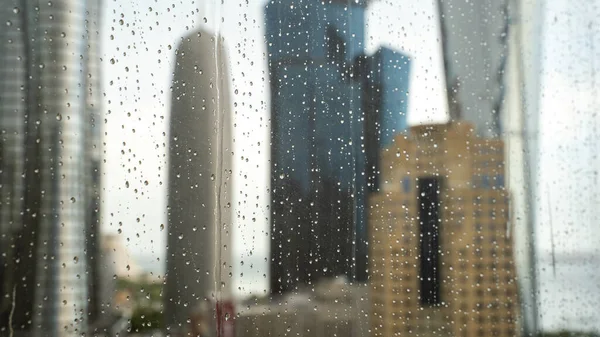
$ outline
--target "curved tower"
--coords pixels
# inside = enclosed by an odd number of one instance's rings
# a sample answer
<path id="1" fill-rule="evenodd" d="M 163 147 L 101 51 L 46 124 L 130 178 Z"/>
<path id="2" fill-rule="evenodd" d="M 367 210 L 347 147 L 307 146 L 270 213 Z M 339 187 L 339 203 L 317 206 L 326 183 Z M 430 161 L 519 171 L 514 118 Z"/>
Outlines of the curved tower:
<path id="1" fill-rule="evenodd" d="M 222 37 L 214 35 L 206 31 L 198 30 L 182 38 L 176 52 L 176 60 L 173 77 L 169 143 L 168 229 L 167 269 L 165 297 L 165 324 L 169 332 L 177 336 L 189 330 L 186 322 L 194 310 L 205 301 L 214 303 L 229 295 L 229 273 L 231 269 L 229 258 L 231 211 L 232 158 L 232 140 L 227 59 Z"/>

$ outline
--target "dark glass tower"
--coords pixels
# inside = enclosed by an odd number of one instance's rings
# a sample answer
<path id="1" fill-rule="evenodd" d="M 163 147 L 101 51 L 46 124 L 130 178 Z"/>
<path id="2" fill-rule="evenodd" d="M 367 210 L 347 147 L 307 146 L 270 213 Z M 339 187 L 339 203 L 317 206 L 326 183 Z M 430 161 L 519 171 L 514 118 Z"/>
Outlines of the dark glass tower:
<path id="1" fill-rule="evenodd" d="M 364 28 L 366 1 L 357 1 L 273 0 L 266 6 L 266 29 L 271 87 L 271 175 L 271 290 L 273 294 L 295 290 L 298 284 L 310 284 L 322 277 L 344 275 L 359 282 L 367 280 L 367 241 L 365 207 L 369 171 L 366 166 L 375 164 L 366 155 L 373 148 L 379 149 L 389 130 L 395 132 L 402 132 L 406 126 L 406 97 L 408 78 L 408 58 L 385 49 L 371 58 L 364 55 Z M 385 62 L 389 62 L 390 68 L 407 74 L 391 80 L 387 78 Z M 397 97 L 389 83 L 404 81 L 402 85 L 396 85 Z M 389 108 L 383 104 L 383 97 L 392 97 Z"/>
<path id="2" fill-rule="evenodd" d="M 408 98 L 410 67 L 410 60 L 408 56 L 388 48 L 382 47 L 373 56 L 360 58 L 355 61 L 356 73 L 364 84 L 362 101 L 365 118 L 365 151 L 367 167 L 368 191 L 375 191 L 379 190 L 380 155 L 383 149 L 392 145 L 394 135 L 406 131 L 408 127 L 406 118 L 408 106 Z"/>

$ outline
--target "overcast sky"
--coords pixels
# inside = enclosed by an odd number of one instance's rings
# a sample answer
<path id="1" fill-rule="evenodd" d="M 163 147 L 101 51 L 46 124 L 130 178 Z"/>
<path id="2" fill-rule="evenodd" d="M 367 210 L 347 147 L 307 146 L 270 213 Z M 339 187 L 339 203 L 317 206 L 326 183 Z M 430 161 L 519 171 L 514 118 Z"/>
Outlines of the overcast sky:
<path id="1" fill-rule="evenodd" d="M 133 254 L 146 259 L 150 256 L 164 264 L 166 231 L 161 225 L 166 223 L 166 137 L 170 95 L 169 90 L 175 48 L 184 34 L 200 25 L 224 35 L 229 49 L 234 96 L 235 152 L 237 179 L 236 218 L 233 249 L 237 268 L 242 260 L 252 261 L 251 275 L 237 280 L 243 291 L 266 289 L 267 264 L 263 262 L 268 252 L 268 156 L 269 100 L 262 14 L 264 1 L 226 0 L 222 7 L 178 1 L 157 0 L 150 5 L 148 1 L 106 1 L 103 31 L 103 76 L 106 117 L 106 162 L 104 166 L 103 231 L 120 233 Z M 559 262 L 569 263 L 568 257 L 578 253 L 599 255 L 598 192 L 598 101 L 597 76 L 593 70 L 599 61 L 600 32 L 597 25 L 587 25 L 600 16 L 600 11 L 593 1 L 550 0 L 546 12 L 542 85 L 540 143 L 541 191 L 539 199 L 538 244 L 542 254 L 552 253 L 551 241 Z M 442 80 L 438 25 L 432 2 L 403 0 L 381 1 L 370 6 L 368 13 L 366 42 L 370 52 L 382 44 L 407 52 L 413 59 L 409 104 L 409 122 L 413 124 L 428 121 L 441 122 L 446 119 Z M 599 289 L 587 288 L 574 295 L 583 301 L 583 312 L 575 310 L 576 316 L 587 315 Z M 543 323 L 554 328 L 570 324 L 569 313 L 554 310 Z M 560 306 L 574 299 L 559 300 L 555 294 L 563 288 L 555 288 L 543 298 L 547 306 Z M 558 274 L 544 274 L 554 285 L 565 282 L 563 277 L 577 272 L 559 267 Z M 578 325 L 598 327 L 598 323 L 586 318 L 590 322 Z M 577 273 L 593 273 L 588 266 Z"/>
<path id="2" fill-rule="evenodd" d="M 236 201 L 238 217 L 234 250 L 240 258 L 252 251 L 254 256 L 266 255 L 269 242 L 266 233 L 268 226 L 268 190 L 269 185 L 268 106 L 267 60 L 265 56 L 264 27 L 262 20 L 263 3 L 246 4 L 246 1 L 227 1 L 223 8 L 202 3 L 199 13 L 195 13 L 196 5 L 162 0 L 150 8 L 141 1 L 128 4 L 109 2 L 104 22 L 104 62 L 104 82 L 106 94 L 106 160 L 104 179 L 105 193 L 103 212 L 104 231 L 114 232 L 120 229 L 130 248 L 136 254 L 152 254 L 160 257 L 164 254 L 166 230 L 161 230 L 161 224 L 166 224 L 165 201 L 166 188 L 165 166 L 167 121 L 169 116 L 169 90 L 175 47 L 185 33 L 201 25 L 205 28 L 223 34 L 230 50 L 232 79 L 232 91 L 237 92 L 234 97 L 235 148 L 238 192 Z M 408 114 L 410 122 L 440 122 L 445 120 L 441 73 L 441 59 L 438 48 L 437 23 L 433 21 L 431 4 L 419 5 L 411 4 L 401 9 L 381 1 L 370 8 L 366 39 L 370 52 L 383 44 L 405 51 L 414 59 L 409 110 L 420 112 Z M 395 24 L 399 18 L 405 23 L 402 27 Z M 220 24 L 213 17 L 224 18 Z"/>

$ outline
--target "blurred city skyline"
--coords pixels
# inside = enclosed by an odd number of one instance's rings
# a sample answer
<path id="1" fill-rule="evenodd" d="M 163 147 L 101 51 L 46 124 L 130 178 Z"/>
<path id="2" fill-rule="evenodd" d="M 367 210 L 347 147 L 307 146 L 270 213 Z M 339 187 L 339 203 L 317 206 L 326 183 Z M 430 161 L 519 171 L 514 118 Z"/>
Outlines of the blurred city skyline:
<path id="1" fill-rule="evenodd" d="M 244 277 L 237 280 L 242 292 L 260 292 L 267 287 L 269 270 L 266 261 L 268 244 L 269 163 L 269 90 L 263 11 L 265 3 L 228 2 L 222 7 L 202 4 L 198 14 L 195 6 L 159 1 L 150 8 L 141 0 L 136 6 L 107 2 L 101 34 L 103 59 L 106 120 L 103 208 L 103 232 L 121 232 L 132 254 L 144 259 L 160 260 L 164 264 L 166 212 L 166 152 L 170 88 L 175 46 L 186 33 L 200 26 L 223 34 L 230 56 L 233 96 L 236 188 L 234 205 L 240 218 L 234 220 L 234 266 L 239 267 L 235 275 L 252 263 L 255 268 L 244 271 Z M 582 24 L 589 15 L 590 20 L 600 14 L 598 7 L 584 2 L 554 1 L 547 6 L 542 44 L 544 52 L 540 119 L 545 123 L 540 130 L 541 197 L 537 205 L 541 215 L 537 220 L 538 246 L 543 261 L 549 260 L 544 255 L 554 251 L 559 263 L 558 276 L 565 276 L 573 272 L 560 267 L 560 258 L 576 253 L 588 256 L 600 255 L 596 243 L 598 214 L 594 206 L 598 202 L 597 165 L 598 135 L 597 131 L 599 102 L 588 99 L 598 97 L 597 74 L 591 72 L 599 55 L 594 46 L 600 45 L 598 27 Z M 439 25 L 433 3 L 379 1 L 371 4 L 367 12 L 366 43 L 369 52 L 381 44 L 404 50 L 414 60 L 409 99 L 409 124 L 447 120 L 439 40 Z M 542 303 L 559 306 L 555 291 L 545 294 L 542 286 Z M 560 321 L 562 316 L 549 312 L 551 319 L 542 319 L 542 326 L 555 326 L 550 322 Z M 541 280 L 557 278 L 543 269 Z M 551 232 L 547 212 L 550 208 L 553 216 Z M 590 289 L 576 295 L 583 300 Z"/>
<path id="2" fill-rule="evenodd" d="M 166 168 L 165 145 L 170 95 L 169 91 L 175 46 L 186 32 L 200 26 L 210 31 L 217 31 L 209 16 L 205 23 L 200 13 L 193 13 L 194 5 L 187 6 L 183 9 L 176 7 L 183 18 L 177 27 L 154 25 L 152 13 L 161 10 L 155 6 L 151 10 L 141 4 L 137 7 L 106 9 L 115 13 L 106 14 L 103 49 L 106 62 L 105 90 L 107 99 L 106 134 L 107 147 L 116 146 L 113 151 L 106 150 L 106 167 L 115 169 L 104 175 L 106 192 L 113 200 L 102 199 L 114 205 L 107 207 L 103 218 L 104 230 L 113 232 L 119 229 L 130 239 L 130 245 L 136 245 L 154 255 L 148 248 L 164 249 L 164 235 L 159 224 L 166 225 L 164 203 Z M 257 236 L 256 248 L 261 250 L 260 240 L 269 246 L 264 233 L 268 228 L 268 190 L 270 172 L 268 168 L 269 144 L 268 75 L 264 32 L 264 3 L 250 6 L 228 3 L 226 20 L 239 17 L 248 34 L 237 34 L 239 25 L 221 24 L 220 32 L 224 37 L 229 52 L 232 71 L 232 83 L 236 158 L 235 167 L 240 178 L 237 192 L 241 190 L 245 194 L 234 203 L 247 201 L 250 206 L 237 208 L 246 219 L 241 231 Z M 433 122 L 438 123 L 446 121 L 441 72 L 441 55 L 422 52 L 424 62 L 418 62 L 411 75 L 410 87 L 411 97 L 421 98 L 415 104 L 427 112 L 421 116 L 409 112 L 409 123 Z M 405 45 L 396 43 L 396 47 L 413 57 L 421 50 L 438 50 L 436 28 L 424 33 L 415 28 L 405 35 L 415 42 Z M 381 23 L 375 23 L 377 28 L 367 21 L 366 49 L 369 53 L 375 51 L 378 45 L 389 46 L 394 42 L 389 36 L 385 39 L 374 39 L 371 29 L 380 30 Z M 437 26 L 428 10 L 415 8 L 418 17 L 411 19 L 417 22 L 420 18 Z M 379 13 L 385 13 L 391 20 L 392 16 L 384 7 L 375 12 L 369 7 L 367 20 L 379 17 Z M 138 21 L 147 17 L 154 30 L 148 31 L 138 22 L 128 22 L 127 17 Z M 164 209 L 143 207 L 155 204 L 156 200 L 164 205 Z M 120 215 L 137 228 L 125 228 Z M 206 6 L 205 11 L 218 13 L 218 6 Z M 156 51 L 156 60 L 147 58 L 146 47 L 149 52 Z M 129 75 L 134 70 L 145 66 L 152 67 Z M 118 138 L 111 137 L 111 130 L 118 131 Z M 152 39 L 144 36 L 157 30 Z M 163 15 L 175 16 L 173 9 Z M 138 204 L 135 210 L 126 209 L 133 204 Z M 154 240 L 155 245 L 147 245 L 147 239 Z M 410 101 L 409 111 L 416 109 Z M 135 50 L 126 52 L 126 58 L 120 50 Z M 125 67 L 129 67 L 129 74 L 122 71 Z M 122 11 L 124 24 L 119 23 Z M 114 54 L 106 52 L 119 48 Z M 430 92 L 434 92 L 436 99 L 432 99 Z M 142 159 L 142 165 L 133 165 Z M 132 197 L 138 198 L 139 202 L 133 202 Z M 139 234 L 143 240 L 136 241 Z M 132 35 L 137 30 L 144 31 Z"/>

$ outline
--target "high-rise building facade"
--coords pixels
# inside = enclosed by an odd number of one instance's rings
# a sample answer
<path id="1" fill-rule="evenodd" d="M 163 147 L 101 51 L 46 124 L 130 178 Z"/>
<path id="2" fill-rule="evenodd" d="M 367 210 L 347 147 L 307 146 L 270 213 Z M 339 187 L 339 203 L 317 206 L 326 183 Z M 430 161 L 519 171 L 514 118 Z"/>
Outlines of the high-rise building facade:
<path id="1" fill-rule="evenodd" d="M 508 54 L 507 48 L 509 20 L 508 0 L 497 1 L 491 0 L 469 1 L 445 0 L 438 0 L 438 6 L 441 28 L 441 32 L 449 110 L 451 120 L 465 120 L 474 124 L 477 134 L 486 137 L 499 137 L 502 131 L 501 119 L 500 115 L 505 102 L 505 71 Z"/>
<path id="2" fill-rule="evenodd" d="M 507 98 L 502 117 L 507 163 L 507 183 L 511 192 L 511 210 L 514 217 L 515 238 L 514 242 L 519 284 L 524 334 L 535 335 L 538 330 L 538 293 L 536 235 L 535 226 L 540 208 L 539 204 L 540 172 L 539 167 L 540 153 L 539 136 L 541 79 L 543 31 L 545 1 L 536 0 L 509 0 L 509 21 L 508 50 L 509 54 L 506 71 Z"/>
<path id="3" fill-rule="evenodd" d="M 388 139 L 388 133 L 405 131 L 406 119 L 409 58 L 397 52 L 383 48 L 374 56 L 365 56 L 364 33 L 366 1 L 355 1 L 273 0 L 266 5 L 266 32 L 271 88 L 271 253 L 270 284 L 271 292 L 278 293 L 294 290 L 298 284 L 312 283 L 322 277 L 345 275 L 353 280 L 367 281 L 367 231 L 365 209 L 368 186 L 375 186 L 374 175 L 377 169 L 377 155 L 369 157 L 370 153 Z"/>
<path id="4" fill-rule="evenodd" d="M 231 108 L 228 63 L 223 38 L 204 30 L 197 30 L 183 37 L 177 48 L 172 88 L 169 145 L 168 211 L 167 268 L 165 279 L 164 314 L 166 328 L 173 337 L 189 333 L 191 328 L 188 321 L 196 308 L 201 305 L 214 304 L 230 296 L 229 274 L 232 270 L 230 258 L 231 214 L 231 197 L 233 161 Z"/>
<path id="5" fill-rule="evenodd" d="M 398 135 L 394 143 L 382 152 L 382 184 L 378 193 L 371 195 L 369 216 L 370 232 L 371 291 L 372 315 L 371 329 L 374 336 L 393 336 L 401 334 L 434 336 L 517 336 L 516 318 L 519 311 L 509 213 L 509 195 L 504 186 L 504 147 L 502 141 L 477 137 L 471 123 L 452 123 L 447 125 L 413 126 L 410 135 Z"/>
<path id="6" fill-rule="evenodd" d="M 355 74 L 363 82 L 362 103 L 365 121 L 364 130 L 368 191 L 377 191 L 379 187 L 380 169 L 380 154 L 383 149 L 391 145 L 396 135 L 407 130 L 408 93 L 410 80 L 410 58 L 406 55 L 382 46 L 374 55 L 365 57 L 355 61 L 355 65 L 362 66 Z"/>
<path id="7" fill-rule="evenodd" d="M 99 66 L 98 38 L 101 1 L 20 1 L 12 0 L 2 9 L 3 23 L 1 30 L 0 101 L 0 171 L 0 227 L 2 246 L 1 281 L 2 301 L 0 309 L 2 331 L 12 330 L 27 335 L 62 336 L 86 332 L 89 321 L 97 318 L 96 284 L 89 282 L 99 272 L 93 262 L 97 247 L 100 151 L 100 123 L 96 122 L 100 113 Z"/>

